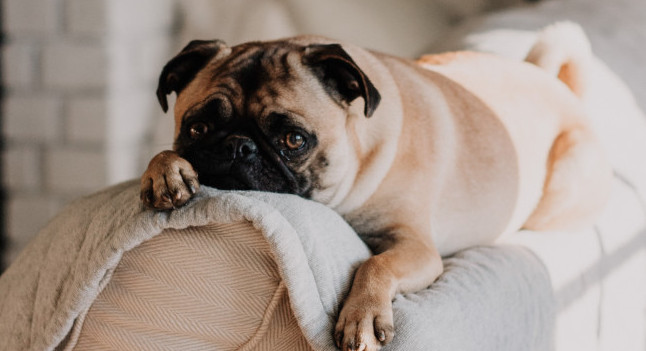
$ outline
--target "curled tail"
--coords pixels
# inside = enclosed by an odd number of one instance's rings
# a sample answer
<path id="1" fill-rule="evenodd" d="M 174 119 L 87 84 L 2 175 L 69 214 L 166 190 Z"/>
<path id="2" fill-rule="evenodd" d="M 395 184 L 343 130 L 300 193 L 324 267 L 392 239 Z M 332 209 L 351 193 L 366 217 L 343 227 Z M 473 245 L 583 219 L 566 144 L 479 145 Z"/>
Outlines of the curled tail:
<path id="1" fill-rule="evenodd" d="M 571 22 L 560 22 L 544 28 L 539 34 L 537 41 L 530 50 L 525 60 L 526 61 L 544 69 L 558 78 L 562 81 L 579 97 L 583 96 L 586 82 L 587 67 L 592 58 L 592 54 L 589 40 L 582 29 L 579 25 Z"/>

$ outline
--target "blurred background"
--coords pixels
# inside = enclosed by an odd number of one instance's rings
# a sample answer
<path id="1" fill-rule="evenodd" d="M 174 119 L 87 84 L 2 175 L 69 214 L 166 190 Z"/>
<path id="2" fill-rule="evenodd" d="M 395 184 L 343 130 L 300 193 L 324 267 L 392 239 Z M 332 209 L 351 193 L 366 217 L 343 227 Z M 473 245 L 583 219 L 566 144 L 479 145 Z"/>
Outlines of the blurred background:
<path id="1" fill-rule="evenodd" d="M 446 29 L 473 14 L 518 4 L 521 0 L 414 0 L 398 1 L 376 0 L 110 0 L 2 0 L 2 51 L 1 60 L 2 192 L 0 234 L 5 264 L 12 261 L 16 255 L 47 221 L 72 199 L 94 192 L 108 185 L 139 177 L 153 154 L 172 147 L 172 116 L 162 114 L 155 97 L 156 81 L 163 65 L 191 39 L 222 39 L 231 45 L 249 40 L 270 39 L 304 33 L 315 33 L 350 41 L 363 46 L 403 56 L 415 57 L 440 38 Z"/>

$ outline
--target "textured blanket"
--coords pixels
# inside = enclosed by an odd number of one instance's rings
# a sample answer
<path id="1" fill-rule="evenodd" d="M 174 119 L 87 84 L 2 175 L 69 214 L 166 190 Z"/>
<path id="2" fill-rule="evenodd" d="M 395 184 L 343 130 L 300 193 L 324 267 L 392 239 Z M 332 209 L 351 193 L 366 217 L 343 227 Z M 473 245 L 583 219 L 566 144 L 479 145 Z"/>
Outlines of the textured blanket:
<path id="1" fill-rule="evenodd" d="M 262 232 L 270 247 L 288 292 L 292 311 L 305 338 L 315 350 L 334 350 L 332 332 L 339 305 L 348 290 L 354 269 L 371 253 L 341 217 L 322 205 L 293 196 L 253 192 L 225 192 L 203 187 L 197 197 L 182 209 L 166 212 L 155 212 L 143 209 L 137 196 L 139 189 L 137 182 L 127 182 L 78 200 L 66 208 L 45 227 L 0 278 L 0 350 L 52 350 L 64 344 L 76 319 L 83 317 L 103 288 L 125 252 L 154 237 L 167 228 L 179 229 L 216 223 L 248 221 Z M 394 302 L 396 337 L 387 350 L 546 350 L 550 348 L 554 315 L 554 303 L 549 277 L 541 262 L 528 250 L 512 246 L 490 246 L 470 249 L 445 259 L 446 271 L 432 286 L 420 292 L 397 296 Z"/>

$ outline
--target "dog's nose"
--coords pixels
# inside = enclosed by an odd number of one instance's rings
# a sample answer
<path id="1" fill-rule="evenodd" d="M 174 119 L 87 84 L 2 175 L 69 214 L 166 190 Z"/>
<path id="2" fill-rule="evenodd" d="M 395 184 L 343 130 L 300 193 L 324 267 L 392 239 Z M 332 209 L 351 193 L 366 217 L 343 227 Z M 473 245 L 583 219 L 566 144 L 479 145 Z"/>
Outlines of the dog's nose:
<path id="1" fill-rule="evenodd" d="M 240 135 L 231 135 L 226 138 L 224 142 L 224 146 L 225 150 L 231 159 L 240 159 L 244 160 L 248 159 L 257 153 L 257 147 L 254 141 L 250 138 L 246 136 Z"/>

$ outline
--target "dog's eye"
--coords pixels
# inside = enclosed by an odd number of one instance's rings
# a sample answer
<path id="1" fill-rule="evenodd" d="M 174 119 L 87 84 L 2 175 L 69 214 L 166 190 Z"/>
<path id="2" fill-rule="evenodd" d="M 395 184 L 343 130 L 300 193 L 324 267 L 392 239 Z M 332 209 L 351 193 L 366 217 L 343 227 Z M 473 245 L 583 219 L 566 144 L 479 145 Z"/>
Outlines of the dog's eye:
<path id="1" fill-rule="evenodd" d="M 284 142 L 288 149 L 293 150 L 297 150 L 302 148 L 305 144 L 305 138 L 302 134 L 295 132 L 290 132 L 285 135 L 285 137 Z"/>
<path id="2" fill-rule="evenodd" d="M 202 138 L 208 131 L 208 127 L 205 123 L 201 122 L 196 122 L 191 125 L 189 130 L 189 134 L 191 139 L 196 140 Z"/>

